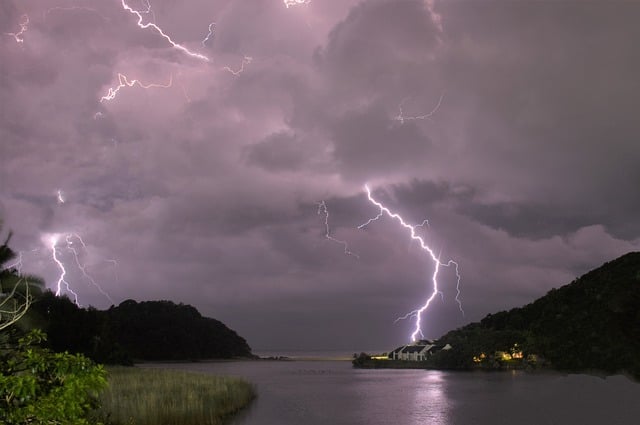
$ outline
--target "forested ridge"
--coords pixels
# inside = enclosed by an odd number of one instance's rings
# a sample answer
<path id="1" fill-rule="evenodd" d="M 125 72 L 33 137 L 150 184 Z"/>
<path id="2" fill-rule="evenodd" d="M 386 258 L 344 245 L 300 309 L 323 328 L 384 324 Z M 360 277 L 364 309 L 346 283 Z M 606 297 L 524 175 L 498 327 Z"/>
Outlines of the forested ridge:
<path id="1" fill-rule="evenodd" d="M 81 353 L 100 363 L 116 363 L 125 364 L 140 360 L 192 360 L 221 358 L 252 357 L 251 350 L 245 339 L 218 320 L 204 317 L 192 306 L 165 300 L 137 302 L 133 300 L 127 300 L 104 311 L 93 308 L 80 308 L 65 297 L 58 297 L 46 290 L 31 306 L 29 321 L 46 332 L 50 348 L 58 352 Z"/>
<path id="2" fill-rule="evenodd" d="M 564 286 L 550 291 L 544 296 L 525 306 L 488 315 L 480 321 L 450 332 L 439 339 L 440 343 L 453 345 L 454 350 L 437 353 L 429 360 L 430 366 L 447 368 L 502 367 L 504 362 L 496 353 L 522 353 L 522 363 L 541 364 L 563 371 L 601 371 L 607 373 L 629 373 L 640 379 L 640 252 L 632 252 L 607 263 Z"/>

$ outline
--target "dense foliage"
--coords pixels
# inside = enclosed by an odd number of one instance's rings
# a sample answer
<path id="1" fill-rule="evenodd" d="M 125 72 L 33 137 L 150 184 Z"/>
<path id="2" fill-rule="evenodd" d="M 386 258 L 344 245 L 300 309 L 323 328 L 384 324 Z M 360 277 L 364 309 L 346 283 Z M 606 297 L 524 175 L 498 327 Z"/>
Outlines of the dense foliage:
<path id="1" fill-rule="evenodd" d="M 192 360 L 214 358 L 248 357 L 252 355 L 251 350 L 246 341 L 235 332 L 218 320 L 204 317 L 192 306 L 165 301 L 153 301 L 139 302 L 128 300 L 105 311 L 80 308 L 66 298 L 57 296 L 47 291 L 32 306 L 35 321 L 48 333 L 51 348 L 56 351 L 68 351 L 74 353 L 83 353 L 98 362 L 112 364 L 127 364 L 134 360 Z"/>
<path id="2" fill-rule="evenodd" d="M 75 424 L 79 425 L 88 424 L 87 415 L 98 406 L 98 393 L 106 384 L 104 369 L 80 354 L 57 353 L 40 346 L 46 339 L 46 335 L 38 329 L 28 330 L 30 326 L 27 319 L 35 298 L 40 295 L 43 284 L 41 280 L 34 277 L 21 274 L 15 261 L 16 254 L 8 247 L 10 235 L 0 247 L 0 423 L 9 425 L 18 424 Z"/>
<path id="3" fill-rule="evenodd" d="M 105 370 L 82 355 L 74 355 L 66 353 L 55 353 L 38 345 L 47 338 L 41 331 L 34 330 L 14 344 L 5 341 L 0 352 L 0 423 L 9 425 L 14 424 L 88 424 L 87 415 L 98 407 L 98 394 L 106 385 Z"/>
<path id="4" fill-rule="evenodd" d="M 626 372 L 640 378 L 640 253 L 634 252 L 607 263 L 558 289 L 553 289 L 543 297 L 523 307 L 488 315 L 478 323 L 473 323 L 447 334 L 440 339 L 441 343 L 450 343 L 456 349 L 435 354 L 431 361 L 436 367 L 465 368 L 474 366 L 473 358 L 485 353 L 498 366 L 499 361 L 493 353 L 513 351 L 515 343 L 523 353 L 523 363 L 534 354 L 538 362 L 542 359 L 554 368 L 567 371 L 599 370 L 609 373 Z"/>

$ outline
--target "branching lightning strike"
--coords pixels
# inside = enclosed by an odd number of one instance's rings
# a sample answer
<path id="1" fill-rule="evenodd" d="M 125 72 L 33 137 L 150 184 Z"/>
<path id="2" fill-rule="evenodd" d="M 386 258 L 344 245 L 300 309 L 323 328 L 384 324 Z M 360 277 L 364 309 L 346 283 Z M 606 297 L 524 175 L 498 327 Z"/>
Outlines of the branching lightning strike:
<path id="1" fill-rule="evenodd" d="M 80 254 L 76 248 L 74 240 L 78 242 L 86 252 L 87 247 L 81 236 L 76 233 L 55 233 L 44 235 L 42 240 L 50 251 L 51 258 L 60 271 L 55 287 L 55 295 L 60 296 L 64 290 L 72 295 L 76 304 L 80 306 L 78 295 L 72 288 L 67 278 L 67 269 L 63 261 L 60 256 L 60 250 L 59 243 L 63 238 L 66 244 L 64 248 L 73 255 L 74 261 L 77 267 L 88 282 L 92 285 L 113 304 L 113 300 L 88 272 L 86 265 L 81 262 L 80 258 Z M 115 260 L 106 260 L 115 263 Z"/>
<path id="2" fill-rule="evenodd" d="M 404 116 L 403 110 L 403 106 L 407 99 L 407 98 L 403 99 L 401 103 L 398 106 L 399 112 L 397 116 L 392 119 L 398 121 L 403 125 L 405 121 L 420 120 L 424 120 L 429 119 L 437 112 L 441 105 L 445 94 L 442 94 L 434 108 L 428 113 L 426 114 L 415 116 Z"/>
<path id="3" fill-rule="evenodd" d="M 60 270 L 60 274 L 58 279 L 56 283 L 56 290 L 55 295 L 60 296 L 62 292 L 62 286 L 64 283 L 64 286 L 69 293 L 73 295 L 75 304 L 79 305 L 78 297 L 77 293 L 72 290 L 69 284 L 65 279 L 66 273 L 66 269 L 62 261 L 58 258 L 58 254 L 57 245 L 59 240 L 62 234 L 56 234 L 47 235 L 46 240 L 50 243 L 49 247 L 51 251 L 52 259 L 57 265 Z"/>
<path id="4" fill-rule="evenodd" d="M 67 249 L 72 252 L 76 264 L 78 268 L 86 279 L 103 295 L 112 303 L 114 303 L 113 299 L 107 294 L 95 280 L 94 278 L 90 276 L 86 270 L 86 266 L 81 263 L 79 259 L 79 254 L 75 247 L 72 239 L 75 237 L 78 240 L 85 251 L 88 249 L 82 238 L 77 234 L 68 234 L 64 237 L 67 244 Z"/>
<path id="5" fill-rule="evenodd" d="M 18 43 L 24 43 L 24 39 L 23 34 L 27 31 L 30 20 L 27 14 L 23 14 L 20 19 L 19 25 L 20 29 L 20 31 L 15 33 L 6 33 L 4 34 L 10 36 L 14 37 L 15 41 Z"/>
<path id="6" fill-rule="evenodd" d="M 439 258 L 429 246 L 425 242 L 423 238 L 417 234 L 416 229 L 424 225 L 427 221 L 423 221 L 421 225 L 408 225 L 400 215 L 391 211 L 381 203 L 374 198 L 368 185 L 364 186 L 369 201 L 379 208 L 379 214 L 359 226 L 358 229 L 362 229 L 371 223 L 386 215 L 390 218 L 399 222 L 401 226 L 409 231 L 411 240 L 417 241 L 422 249 L 428 253 L 434 264 L 434 271 L 431 278 L 433 290 L 431 294 L 422 306 L 397 319 L 395 321 L 411 318 L 415 318 L 415 328 L 411 336 L 412 341 L 416 341 L 418 335 L 424 337 L 422 330 L 422 315 L 428 308 L 435 297 L 441 292 L 438 288 L 438 274 L 441 266 L 447 267 L 454 266 L 457 282 L 456 287 L 457 293 L 455 299 L 458 304 L 460 311 L 464 316 L 464 312 L 460 298 L 460 276 L 458 263 L 452 260 L 445 263 L 441 262 Z"/>
<path id="7" fill-rule="evenodd" d="M 213 22 L 209 24 L 208 29 L 208 33 L 205 37 L 201 42 L 201 44 L 203 48 L 206 47 L 206 44 L 210 39 L 213 35 L 214 29 L 217 23 Z"/>
<path id="8" fill-rule="evenodd" d="M 305 4 L 309 4 L 311 1 L 312 0 L 283 0 L 286 7 L 287 8 L 294 6 Z"/>
<path id="9" fill-rule="evenodd" d="M 349 250 L 347 242 L 333 237 L 331 234 L 329 226 L 329 213 L 325 201 L 318 202 L 318 207 L 317 214 L 320 215 L 321 213 L 324 214 L 325 234 L 325 238 L 329 240 L 339 244 L 343 246 L 344 252 L 345 254 L 353 256 L 359 259 L 360 257 L 356 254 Z"/>
<path id="10" fill-rule="evenodd" d="M 128 79 L 124 74 L 118 73 L 118 86 L 111 88 L 109 88 L 107 94 L 101 97 L 100 102 L 112 100 L 116 97 L 120 89 L 127 87 L 132 87 L 135 85 L 145 89 L 154 88 L 171 88 L 173 80 L 173 76 L 170 75 L 168 84 L 157 84 L 153 83 L 149 84 L 144 84 L 138 80 L 134 79 L 130 81 Z"/>
<path id="11" fill-rule="evenodd" d="M 24 251 L 19 251 L 17 257 L 14 262 L 11 263 L 5 266 L 7 270 L 8 269 L 12 269 L 16 270 L 18 274 L 22 274 L 23 263 L 23 259 Z"/>
<path id="12" fill-rule="evenodd" d="M 151 5 L 147 0 L 147 10 L 141 12 L 130 7 L 125 0 L 121 0 L 121 3 L 124 10 L 134 15 L 138 18 L 137 23 L 138 27 L 144 29 L 152 28 L 166 40 L 175 48 L 192 57 L 208 62 L 211 60 L 208 57 L 199 53 L 191 51 L 186 47 L 174 41 L 158 26 L 153 22 L 143 23 L 143 14 L 148 14 L 151 10 Z"/>
<path id="13" fill-rule="evenodd" d="M 232 69 L 228 66 L 223 67 L 223 70 L 225 70 L 236 76 L 240 75 L 244 70 L 245 65 L 249 65 L 252 62 L 253 58 L 249 56 L 244 56 L 243 58 L 239 69 L 235 70 Z"/>

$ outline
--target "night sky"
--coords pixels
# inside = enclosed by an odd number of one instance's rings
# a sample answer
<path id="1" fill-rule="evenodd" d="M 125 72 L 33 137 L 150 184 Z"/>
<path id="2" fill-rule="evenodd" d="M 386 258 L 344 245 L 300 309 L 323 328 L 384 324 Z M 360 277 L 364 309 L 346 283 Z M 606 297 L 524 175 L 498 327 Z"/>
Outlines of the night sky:
<path id="1" fill-rule="evenodd" d="M 255 349 L 387 349 L 408 341 L 414 322 L 393 320 L 420 306 L 431 293 L 433 262 L 398 223 L 384 218 L 357 229 L 380 211 L 366 199 L 365 182 L 379 200 L 413 224 L 430 223 L 417 230 L 443 262 L 454 259 L 460 266 L 464 318 L 457 306 L 454 269 L 440 268 L 440 294 L 423 317 L 425 336 L 432 338 L 496 311 L 525 304 L 609 260 L 640 247 L 640 117 L 640 3 L 608 1 L 451 1 L 317 0 L 287 7 L 282 0 L 151 0 L 126 0 L 147 24 L 154 23 L 179 46 L 172 45 L 117 0 L 0 0 L 0 214 L 4 221 L 3 236 L 13 230 L 12 248 L 23 251 L 23 270 L 43 277 L 54 290 L 60 271 L 50 255 L 51 234 L 60 234 L 56 250 L 81 305 L 105 308 L 129 298 L 141 301 L 163 299 L 191 304 L 234 329 Z M 118 73 L 139 84 L 120 88 L 113 99 L 100 100 L 118 85 Z M 82 275 L 71 249 L 93 281 Z"/>

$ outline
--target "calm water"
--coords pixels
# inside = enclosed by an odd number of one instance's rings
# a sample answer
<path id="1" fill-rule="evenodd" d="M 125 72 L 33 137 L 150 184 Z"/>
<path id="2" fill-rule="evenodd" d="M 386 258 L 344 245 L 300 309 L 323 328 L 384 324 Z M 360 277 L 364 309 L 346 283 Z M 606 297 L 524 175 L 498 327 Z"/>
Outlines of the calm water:
<path id="1" fill-rule="evenodd" d="M 353 369 L 347 361 L 310 361 L 299 360 L 287 362 L 266 361 L 156 365 L 145 367 L 168 367 L 214 374 L 244 377 L 256 385 L 259 396 L 249 409 L 234 421 L 232 425 L 310 425 L 365 424 L 405 425 L 422 424 L 445 425 L 496 425 L 500 424 L 519 425 L 613 425 L 617 424 L 634 425 L 640 424 L 640 385 L 620 376 L 601 378 L 583 375 L 529 374 L 522 372 L 471 373 L 409 370 L 367 370 Z"/>

